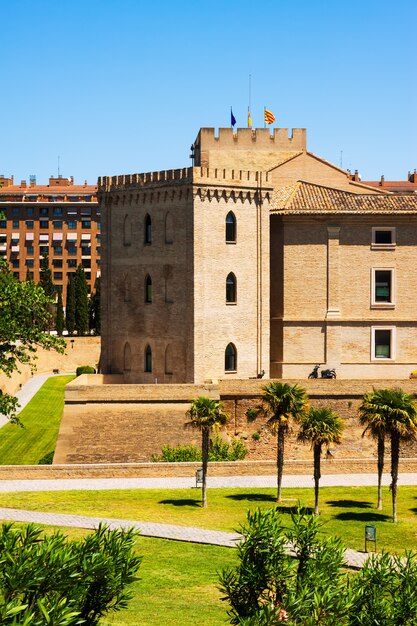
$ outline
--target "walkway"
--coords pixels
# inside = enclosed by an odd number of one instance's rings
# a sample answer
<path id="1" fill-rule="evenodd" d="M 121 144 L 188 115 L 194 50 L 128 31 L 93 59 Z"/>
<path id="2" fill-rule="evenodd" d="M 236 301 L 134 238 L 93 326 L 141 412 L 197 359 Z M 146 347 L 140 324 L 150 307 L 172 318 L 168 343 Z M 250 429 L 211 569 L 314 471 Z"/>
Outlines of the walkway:
<path id="1" fill-rule="evenodd" d="M 5 508 L 0 508 L 0 519 L 11 521 L 69 527 L 92 529 L 96 528 L 100 523 L 105 523 L 112 529 L 119 529 L 136 528 L 142 536 L 166 539 L 193 543 L 217 545 L 223 547 L 234 547 L 242 539 L 239 534 L 178 525 L 143 522 L 132 520 L 123 520 L 74 515 L 39 512 Z M 346 566 L 356 569 L 360 569 L 368 556 L 366 553 L 359 552 L 352 550 L 345 550 Z"/>

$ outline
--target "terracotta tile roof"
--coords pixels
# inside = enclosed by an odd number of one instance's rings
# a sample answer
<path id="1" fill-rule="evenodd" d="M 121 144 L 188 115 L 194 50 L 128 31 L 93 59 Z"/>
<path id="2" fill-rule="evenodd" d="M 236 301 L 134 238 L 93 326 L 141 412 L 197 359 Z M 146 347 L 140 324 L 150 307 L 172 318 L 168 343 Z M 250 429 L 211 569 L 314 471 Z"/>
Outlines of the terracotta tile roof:
<path id="1" fill-rule="evenodd" d="M 407 214 L 417 213 L 417 195 L 408 195 L 392 194 L 382 195 L 353 193 L 329 187 L 299 181 L 293 185 L 277 190 L 274 194 L 271 205 L 271 212 L 283 214 L 363 214 L 369 213 L 374 214 L 382 213 Z"/>
<path id="2" fill-rule="evenodd" d="M 60 186 L 38 185 L 34 187 L 26 186 L 28 187 L 22 187 L 18 184 L 13 186 L 3 187 L 0 188 L 0 195 L 24 195 L 31 196 L 47 194 L 48 195 L 61 196 L 65 195 L 69 196 L 82 195 L 91 195 L 97 192 L 97 185 L 82 185 Z"/>
<path id="3" fill-rule="evenodd" d="M 408 181 L 385 181 L 382 183 L 379 181 L 363 181 L 363 184 L 380 189 L 397 192 L 402 191 L 410 193 L 417 191 L 417 182 L 415 183 Z"/>

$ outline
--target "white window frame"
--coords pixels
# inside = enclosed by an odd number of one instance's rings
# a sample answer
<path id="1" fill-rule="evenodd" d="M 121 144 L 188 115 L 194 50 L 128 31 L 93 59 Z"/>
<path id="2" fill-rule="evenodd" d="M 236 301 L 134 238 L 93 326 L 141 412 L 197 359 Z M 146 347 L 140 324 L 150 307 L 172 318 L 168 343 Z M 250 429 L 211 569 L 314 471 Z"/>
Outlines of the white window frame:
<path id="1" fill-rule="evenodd" d="M 389 267 L 372 267 L 371 270 L 371 309 L 394 309 L 396 304 L 395 291 L 396 284 L 395 277 L 395 268 Z M 383 271 L 391 273 L 390 294 L 390 298 L 391 298 L 389 302 L 376 302 L 376 272 Z"/>
<path id="2" fill-rule="evenodd" d="M 372 227 L 372 232 L 371 249 L 376 250 L 394 250 L 396 246 L 396 227 L 390 227 L 378 226 L 376 227 Z M 391 243 L 376 243 L 375 238 L 376 240 L 376 231 L 387 231 L 391 232 Z"/>
<path id="3" fill-rule="evenodd" d="M 396 326 L 371 326 L 371 361 L 374 362 L 383 362 L 383 363 L 395 361 L 396 357 Z M 376 345 L 375 340 L 375 331 L 380 331 L 378 330 L 390 331 L 390 357 L 376 357 L 375 352 Z"/>

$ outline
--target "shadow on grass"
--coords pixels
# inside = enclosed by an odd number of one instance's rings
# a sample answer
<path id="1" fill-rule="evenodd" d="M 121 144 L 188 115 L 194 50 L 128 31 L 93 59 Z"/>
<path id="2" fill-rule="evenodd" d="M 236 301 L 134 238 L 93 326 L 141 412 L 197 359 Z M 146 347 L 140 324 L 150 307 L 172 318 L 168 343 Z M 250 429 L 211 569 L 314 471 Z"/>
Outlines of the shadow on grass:
<path id="1" fill-rule="evenodd" d="M 250 493 L 248 494 L 235 494 L 226 496 L 227 498 L 232 499 L 236 501 L 243 501 L 243 500 L 259 502 L 276 502 L 276 496 L 266 494 L 258 493 Z"/>
<path id="2" fill-rule="evenodd" d="M 412 508 L 409 510 L 413 513 L 417 514 L 417 508 Z"/>
<path id="3" fill-rule="evenodd" d="M 366 502 L 354 500 L 340 499 L 342 500 L 336 500 L 326 501 L 326 503 L 332 507 L 349 508 L 353 508 L 366 509 L 373 508 L 373 504 L 370 502 Z"/>
<path id="4" fill-rule="evenodd" d="M 391 516 L 375 512 L 356 512 L 358 513 L 350 512 L 343 512 L 345 513 L 340 513 L 334 516 L 336 520 L 337 519 L 343 521 L 371 522 L 381 522 L 391 520 Z"/>
<path id="5" fill-rule="evenodd" d="M 302 513 L 308 515 L 312 515 L 314 511 L 314 509 L 310 507 L 300 507 L 296 505 L 288 506 L 289 507 L 278 505 L 278 503 L 276 508 L 279 513 L 286 514 L 296 514 L 301 512 Z"/>
<path id="6" fill-rule="evenodd" d="M 201 505 L 201 500 L 187 499 L 165 499 L 167 500 L 163 500 L 159 501 L 159 504 L 167 504 L 175 506 L 185 506 L 200 507 Z"/>

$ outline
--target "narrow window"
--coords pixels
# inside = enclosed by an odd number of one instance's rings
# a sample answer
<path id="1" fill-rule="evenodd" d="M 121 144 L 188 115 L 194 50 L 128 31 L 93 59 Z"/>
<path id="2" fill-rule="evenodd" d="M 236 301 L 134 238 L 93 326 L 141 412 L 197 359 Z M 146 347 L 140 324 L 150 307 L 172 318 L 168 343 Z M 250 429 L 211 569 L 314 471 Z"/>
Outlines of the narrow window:
<path id="1" fill-rule="evenodd" d="M 230 211 L 227 215 L 226 218 L 226 241 L 227 243 L 231 243 L 236 242 L 236 219 L 234 213 Z"/>
<path id="2" fill-rule="evenodd" d="M 126 341 L 124 348 L 124 361 L 123 370 L 127 372 L 131 370 L 131 351 L 130 344 Z"/>
<path id="3" fill-rule="evenodd" d="M 148 274 L 145 279 L 145 303 L 152 303 L 152 280 L 151 278 Z"/>
<path id="4" fill-rule="evenodd" d="M 124 219 L 123 234 L 123 243 L 126 247 L 131 245 L 131 223 L 130 219 L 128 215 L 126 215 Z M 84 226 L 84 221 L 83 223 L 83 228 Z"/>
<path id="5" fill-rule="evenodd" d="M 131 287 L 130 276 L 126 275 L 124 278 L 124 301 L 126 302 L 130 301 L 131 297 Z"/>
<path id="6" fill-rule="evenodd" d="M 395 353 L 394 338 L 394 326 L 389 328 L 372 328 L 372 358 L 377 360 L 382 359 L 395 359 L 394 351 Z"/>
<path id="7" fill-rule="evenodd" d="M 168 244 L 172 244 L 174 240 L 174 226 L 172 214 L 169 211 L 166 215 L 165 222 L 165 243 Z"/>
<path id="8" fill-rule="evenodd" d="M 151 218 L 148 213 L 145 218 L 144 226 L 145 234 L 144 240 L 145 244 L 149 244 L 148 245 L 152 243 L 152 222 Z"/>
<path id="9" fill-rule="evenodd" d="M 227 275 L 226 281 L 226 303 L 236 303 L 237 295 L 237 285 L 236 276 L 232 272 Z"/>
<path id="10" fill-rule="evenodd" d="M 373 269 L 372 282 L 372 306 L 385 308 L 383 307 L 393 308 L 395 300 L 394 295 L 394 269 L 384 269 Z"/>
<path id="11" fill-rule="evenodd" d="M 171 375 L 173 372 L 173 357 L 171 344 L 166 347 L 165 356 L 165 374 Z"/>
<path id="12" fill-rule="evenodd" d="M 235 346 L 231 343 L 229 343 L 226 348 L 225 353 L 225 372 L 233 372 L 237 370 L 237 354 Z"/>
<path id="13" fill-rule="evenodd" d="M 144 371 L 147 372 L 152 372 L 152 352 L 151 348 L 148 343 L 146 347 L 144 355 Z"/>

